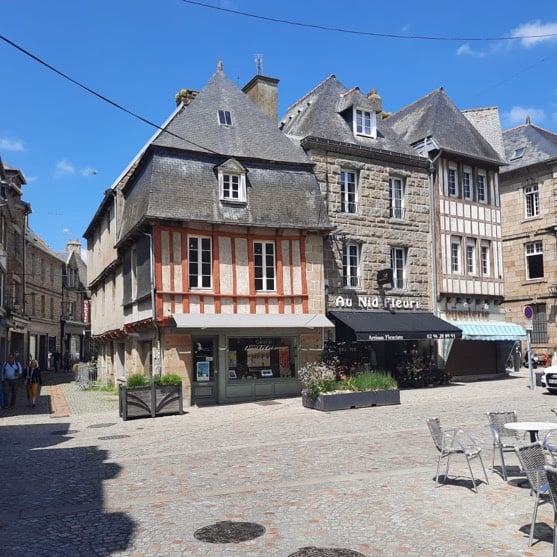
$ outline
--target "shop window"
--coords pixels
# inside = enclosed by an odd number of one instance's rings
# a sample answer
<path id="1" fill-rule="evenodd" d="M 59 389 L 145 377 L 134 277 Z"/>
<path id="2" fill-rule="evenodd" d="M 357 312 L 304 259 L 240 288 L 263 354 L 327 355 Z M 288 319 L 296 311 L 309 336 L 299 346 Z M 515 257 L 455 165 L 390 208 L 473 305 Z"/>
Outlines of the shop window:
<path id="1" fill-rule="evenodd" d="M 193 381 L 199 383 L 214 381 L 214 364 L 215 342 L 213 338 L 193 338 Z"/>
<path id="2" fill-rule="evenodd" d="M 229 338 L 228 349 L 228 363 L 227 377 L 228 381 L 262 380 L 292 378 L 296 377 L 295 366 L 295 338 L 288 338 L 273 337 L 269 338 Z"/>

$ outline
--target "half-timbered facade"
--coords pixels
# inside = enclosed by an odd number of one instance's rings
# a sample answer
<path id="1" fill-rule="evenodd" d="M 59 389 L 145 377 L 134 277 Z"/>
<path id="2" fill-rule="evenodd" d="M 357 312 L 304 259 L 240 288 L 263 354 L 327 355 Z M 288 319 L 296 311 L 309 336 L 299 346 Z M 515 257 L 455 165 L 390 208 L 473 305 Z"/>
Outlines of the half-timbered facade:
<path id="1" fill-rule="evenodd" d="M 99 347 L 100 367 L 108 378 L 136 374 L 180 374 L 188 403 L 230 402 L 298 394 L 300 389 L 296 370 L 307 361 L 321 357 L 325 329 L 331 325 L 325 316 L 323 266 L 323 236 L 331 229 L 310 161 L 300 147 L 291 142 L 268 116 L 224 75 L 221 66 L 205 87 L 188 103 L 181 103 L 169 120 L 129 166 L 106 197 L 86 233 L 92 298 L 93 335 Z M 108 252 L 96 249 L 103 241 L 109 243 Z"/>
<path id="2" fill-rule="evenodd" d="M 505 321 L 501 308 L 504 295 L 501 207 L 499 192 L 499 168 L 505 164 L 499 120 L 496 108 L 485 112 L 474 111 L 468 117 L 457 108 L 441 88 L 399 111 L 389 118 L 394 130 L 431 162 L 432 254 L 431 264 L 437 314 L 462 329 L 463 339 L 453 341 L 449 352 L 449 342 L 446 348 L 448 356 L 446 368 L 453 376 L 466 377 L 504 373 L 506 361 L 514 341 L 525 336 L 522 328 Z M 488 117 L 492 126 L 486 125 Z"/>

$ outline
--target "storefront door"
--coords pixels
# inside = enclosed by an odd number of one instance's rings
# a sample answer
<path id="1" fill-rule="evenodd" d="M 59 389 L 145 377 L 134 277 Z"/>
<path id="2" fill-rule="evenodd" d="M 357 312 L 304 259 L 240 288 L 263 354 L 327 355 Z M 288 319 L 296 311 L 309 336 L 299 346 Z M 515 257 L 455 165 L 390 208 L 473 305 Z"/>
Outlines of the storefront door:
<path id="1" fill-rule="evenodd" d="M 192 404 L 216 404 L 218 394 L 216 361 L 217 349 L 217 337 L 193 337 L 192 352 L 193 357 L 192 380 Z"/>

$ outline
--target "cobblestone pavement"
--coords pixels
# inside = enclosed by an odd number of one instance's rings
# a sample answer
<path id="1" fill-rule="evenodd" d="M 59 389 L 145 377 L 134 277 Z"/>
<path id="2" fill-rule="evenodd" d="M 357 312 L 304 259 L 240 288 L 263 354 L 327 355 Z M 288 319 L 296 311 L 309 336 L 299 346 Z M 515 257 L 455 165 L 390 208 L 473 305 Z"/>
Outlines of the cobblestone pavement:
<path id="1" fill-rule="evenodd" d="M 45 373 L 45 382 L 37 408 L 27 408 L 20 396 L 14 410 L 0 413 L 0 446 L 2 453 L 2 479 L 0 517 L 0 554 L 13 557 L 133 556 L 267 557 L 356 555 L 371 556 L 551 556 L 553 513 L 549 503 L 539 507 L 534 546 L 528 548 L 528 535 L 534 500 L 520 479 L 516 458 L 507 456 L 514 476 L 508 484 L 491 470 L 491 441 L 485 411 L 516 409 L 521 420 L 556 421 L 557 398 L 541 388 L 529 389 L 525 370 L 504 379 L 401 392 L 401 405 L 325 413 L 303 408 L 299 398 L 221 406 L 188 408 L 184 415 L 124 421 L 118 415 L 116 395 L 79 389 L 69 376 Z M 428 416 L 439 416 L 444 427 L 460 425 L 482 440 L 489 483 L 481 482 L 476 495 L 471 488 L 465 461 L 457 457 L 451 463 L 451 480 L 435 489 L 434 478 L 437 456 L 425 422 Z M 239 543 L 209 543 L 193 536 L 199 529 L 225 521 L 255 524 L 264 534 Z M 483 478 L 478 461 L 471 462 L 477 478 Z M 311 546 L 330 549 L 326 552 L 300 551 Z"/>

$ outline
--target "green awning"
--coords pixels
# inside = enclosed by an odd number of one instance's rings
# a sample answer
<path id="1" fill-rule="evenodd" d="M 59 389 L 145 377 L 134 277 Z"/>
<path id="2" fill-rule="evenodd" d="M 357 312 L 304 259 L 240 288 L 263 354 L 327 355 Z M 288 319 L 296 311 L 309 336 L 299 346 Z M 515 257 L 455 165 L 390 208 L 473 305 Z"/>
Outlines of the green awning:
<path id="1" fill-rule="evenodd" d="M 488 320 L 482 321 L 472 321 L 450 320 L 449 322 L 462 330 L 462 339 L 465 340 L 505 341 L 509 340 L 514 341 L 524 340 L 526 337 L 526 331 L 519 324 L 502 321 L 492 321 Z"/>

